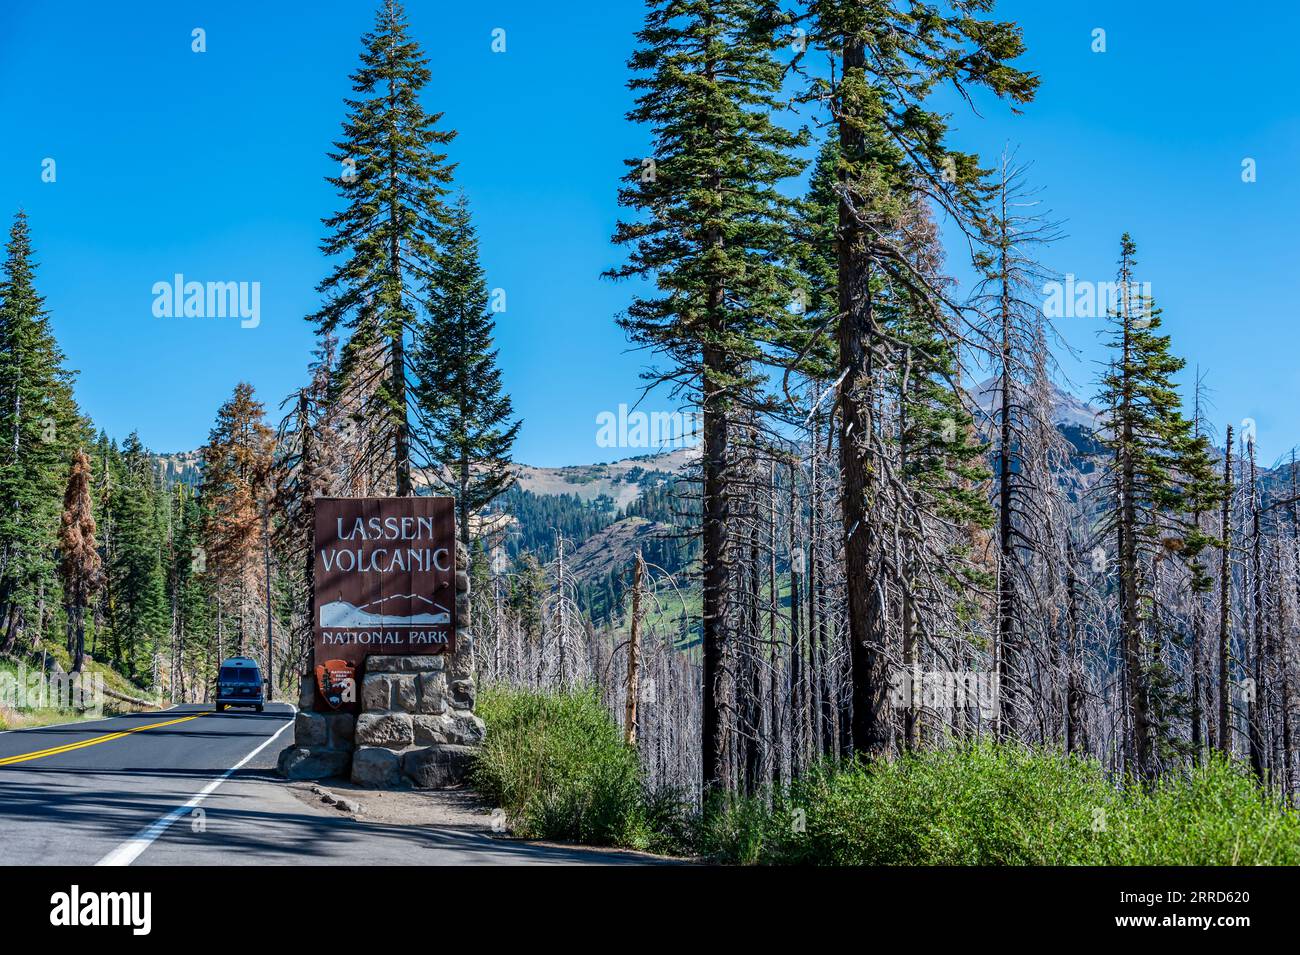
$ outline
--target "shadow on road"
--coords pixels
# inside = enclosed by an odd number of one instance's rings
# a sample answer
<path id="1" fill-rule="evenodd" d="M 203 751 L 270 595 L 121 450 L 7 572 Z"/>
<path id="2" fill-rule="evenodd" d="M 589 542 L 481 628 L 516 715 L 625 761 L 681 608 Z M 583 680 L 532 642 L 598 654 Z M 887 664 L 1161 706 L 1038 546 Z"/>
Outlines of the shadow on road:
<path id="1" fill-rule="evenodd" d="M 556 864 L 658 865 L 673 862 L 624 852 L 518 842 L 497 838 L 470 827 L 420 826 L 377 823 L 329 810 L 314 812 L 281 799 L 268 803 L 263 786 L 284 786 L 274 769 L 274 753 L 266 752 L 253 764 L 233 774 L 199 812 L 180 818 L 141 862 L 155 858 L 166 864 L 200 865 L 305 864 L 311 865 Z M 128 767 L 111 770 L 42 768 L 35 764 L 10 773 L 0 767 L 0 822 L 36 831 L 47 828 L 61 833 L 40 863 L 67 863 L 63 853 L 85 835 L 115 845 L 135 836 L 143 826 L 183 805 L 197 787 L 168 785 L 172 781 L 215 778 L 225 767 L 200 768 Z"/>
<path id="2" fill-rule="evenodd" d="M 622 852 L 539 844 L 501 839 L 466 828 L 376 824 L 348 815 L 320 815 L 309 812 L 264 811 L 250 806 L 209 812 L 202 833 L 180 823 L 168 837 L 169 849 L 185 848 L 184 856 L 205 865 L 204 850 L 211 848 L 214 835 L 219 839 L 222 858 L 213 860 L 213 864 L 299 863 L 313 865 L 349 864 L 414 865 L 447 864 L 554 864 L 651 865 L 670 864 L 674 861 Z"/>

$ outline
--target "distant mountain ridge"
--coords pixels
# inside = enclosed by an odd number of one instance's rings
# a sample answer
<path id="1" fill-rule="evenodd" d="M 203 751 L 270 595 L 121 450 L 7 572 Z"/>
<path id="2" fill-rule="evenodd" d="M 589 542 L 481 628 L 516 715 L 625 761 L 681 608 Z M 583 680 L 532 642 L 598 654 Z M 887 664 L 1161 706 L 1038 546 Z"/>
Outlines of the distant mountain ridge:
<path id="1" fill-rule="evenodd" d="M 1060 428 L 1081 428 L 1093 432 L 1103 427 L 1105 412 L 1053 384 L 1053 397 L 1054 401 L 1051 420 Z M 992 417 L 998 405 L 1001 389 L 1000 378 L 992 376 L 969 391 L 974 410 L 982 413 L 988 418 Z"/>
<path id="2" fill-rule="evenodd" d="M 699 460 L 699 448 L 691 447 L 656 453 L 643 453 L 605 462 L 557 467 L 515 464 L 517 483 L 477 520 L 473 532 L 485 542 L 492 566 L 504 573 L 525 556 L 552 567 L 563 552 L 566 578 L 575 582 L 580 607 L 595 622 L 622 613 L 628 568 L 636 552 L 668 574 L 688 573 L 698 559 L 698 539 L 686 531 L 695 498 L 678 490 L 677 483 Z M 1057 477 L 1071 498 L 1083 503 L 1105 467 L 1108 452 L 1100 440 L 1105 428 L 1105 411 L 1058 386 L 1053 387 L 1051 420 L 1069 444 L 1069 460 Z M 380 606 L 357 607 L 339 601 L 320 608 L 322 624 L 337 627 L 437 624 L 441 607 L 403 620 L 383 613 Z M 991 377 L 970 388 L 966 402 L 981 432 L 989 436 L 996 419 L 1000 381 Z M 201 480 L 201 457 L 198 451 L 155 455 L 164 481 L 197 486 Z M 1289 468 L 1258 468 L 1264 493 L 1276 495 L 1290 486 Z M 684 576 L 685 593 L 694 592 Z"/>
<path id="3" fill-rule="evenodd" d="M 571 495 L 588 504 L 606 497 L 612 509 L 621 509 L 641 496 L 645 488 L 660 485 L 677 477 L 699 457 L 698 447 L 689 447 L 660 452 L 648 452 L 606 462 L 549 467 L 519 463 L 515 465 L 518 487 L 533 494 L 546 496 Z M 1057 386 L 1052 420 L 1061 428 L 1093 432 L 1102 426 L 1103 411 Z M 170 484 L 180 483 L 195 486 L 200 482 L 202 473 L 201 451 L 193 450 L 154 454 L 164 481 Z M 1000 381 L 992 376 L 970 390 L 972 411 L 991 417 L 996 405 Z"/>
<path id="4" fill-rule="evenodd" d="M 655 453 L 650 452 L 599 463 L 550 467 L 516 463 L 517 490 L 545 498 L 570 497 L 585 506 L 605 512 L 612 519 L 646 494 L 647 490 L 664 487 L 679 477 L 698 459 L 699 448 L 689 447 Z M 1096 462 L 1091 460 L 1100 449 L 1094 433 L 1103 425 L 1103 411 L 1057 386 L 1052 419 L 1077 451 L 1076 466 L 1085 473 L 1093 470 Z M 203 473 L 200 450 L 154 454 L 163 482 L 198 487 Z M 998 398 L 999 380 L 992 376 L 969 391 L 971 409 L 982 428 L 992 421 Z M 501 516 L 503 526 L 514 522 L 508 513 Z"/>
<path id="5" fill-rule="evenodd" d="M 605 462 L 555 467 L 515 464 L 516 486 L 482 519 L 493 527 L 487 534 L 491 550 L 501 545 L 516 558 L 529 551 L 546 563 L 555 558 L 555 537 L 562 534 L 570 550 L 571 569 L 578 578 L 593 579 L 626 562 L 637 548 L 644 548 L 651 537 L 673 533 L 673 517 L 662 499 L 676 482 L 699 458 L 698 446 L 653 453 L 642 453 Z M 1094 436 L 1102 421 L 1102 411 L 1064 390 L 1056 387 L 1053 420 L 1073 446 L 1072 473 L 1062 477 L 1070 484 L 1087 485 L 1087 475 L 1096 472 L 1100 447 Z M 202 475 L 201 453 L 197 450 L 155 455 L 164 482 L 199 486 Z M 971 389 L 969 403 L 981 429 L 986 431 L 996 408 L 999 380 L 992 377 Z"/>
<path id="6" fill-rule="evenodd" d="M 646 454 L 605 463 L 548 468 L 521 464 L 516 466 L 519 488 L 535 494 L 545 495 L 572 494 L 587 503 L 607 496 L 616 508 L 622 508 L 639 497 L 644 486 L 661 484 L 675 477 L 699 456 L 695 448 L 684 448 L 665 452 Z"/>

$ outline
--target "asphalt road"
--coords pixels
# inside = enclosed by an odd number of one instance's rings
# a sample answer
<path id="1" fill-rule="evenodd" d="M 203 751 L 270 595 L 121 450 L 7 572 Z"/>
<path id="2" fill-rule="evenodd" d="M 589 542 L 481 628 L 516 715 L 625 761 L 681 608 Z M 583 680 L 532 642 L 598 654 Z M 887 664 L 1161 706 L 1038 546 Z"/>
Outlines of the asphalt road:
<path id="1" fill-rule="evenodd" d="M 638 856 L 499 840 L 469 829 L 378 825 L 325 808 L 311 808 L 286 790 L 273 772 L 279 752 L 292 742 L 292 708 L 272 703 L 263 714 L 237 710 L 218 714 L 209 707 L 189 706 L 66 725 L 0 733 L 0 865 L 267 865 L 617 864 L 642 862 Z"/>

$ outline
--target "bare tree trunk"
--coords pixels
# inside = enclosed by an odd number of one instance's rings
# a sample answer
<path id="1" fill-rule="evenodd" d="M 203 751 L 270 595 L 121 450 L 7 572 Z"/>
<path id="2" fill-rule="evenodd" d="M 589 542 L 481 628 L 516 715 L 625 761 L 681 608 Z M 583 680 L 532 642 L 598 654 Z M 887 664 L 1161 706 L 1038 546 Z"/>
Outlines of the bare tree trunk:
<path id="1" fill-rule="evenodd" d="M 808 614 L 809 712 L 808 719 L 810 742 L 813 754 L 825 753 L 824 700 L 825 663 L 820 632 L 820 609 L 819 548 L 821 512 L 819 434 L 814 415 L 810 453 L 809 484 L 807 607 Z"/>
<path id="2" fill-rule="evenodd" d="M 729 570 L 728 545 L 730 510 L 727 494 L 729 445 L 728 424 L 725 412 L 717 406 L 717 383 L 706 373 L 704 388 L 706 396 L 714 396 L 703 404 L 703 546 L 702 641 L 703 685 L 702 766 L 706 793 L 728 788 L 730 679 L 729 665 Z M 713 349 L 706 349 L 706 366 L 715 367 L 721 364 L 721 356 Z"/>
<path id="3" fill-rule="evenodd" d="M 800 506 L 796 491 L 797 468 L 792 462 L 789 469 L 790 489 L 789 537 L 791 595 L 790 600 L 790 635 L 788 672 L 791 690 L 790 724 L 791 772 L 794 777 L 800 775 L 805 765 L 805 719 L 807 700 L 803 642 L 800 615 L 802 600 L 800 589 L 800 576 L 803 571 L 804 549 L 798 545 L 798 517 Z"/>
<path id="4" fill-rule="evenodd" d="M 641 593 L 644 568 L 644 563 L 640 550 L 635 555 L 632 579 L 630 631 L 628 651 L 624 731 L 624 740 L 627 745 L 634 746 L 637 742 L 637 725 L 638 713 L 641 641 L 640 625 L 641 621 Z"/>
<path id="5" fill-rule="evenodd" d="M 1249 465 L 1249 502 L 1252 524 L 1250 585 L 1251 589 L 1251 627 L 1250 631 L 1252 680 L 1251 692 L 1246 696 L 1249 756 L 1252 769 L 1260 780 L 1264 780 L 1266 767 L 1263 726 L 1267 688 L 1265 683 L 1263 623 L 1260 526 L 1258 490 L 1255 456 L 1255 441 L 1250 439 L 1246 441 Z"/>
<path id="6" fill-rule="evenodd" d="M 781 669 L 782 657 L 777 629 L 778 605 L 777 572 L 777 534 L 778 516 L 777 493 L 777 462 L 774 456 L 770 463 L 768 534 L 768 636 L 770 667 L 768 692 L 769 708 L 769 730 L 767 779 L 777 785 L 785 778 L 783 734 L 782 730 L 784 705 L 781 690 Z"/>
<path id="7" fill-rule="evenodd" d="M 1230 684 L 1231 642 L 1230 617 L 1232 528 L 1230 511 L 1233 486 L 1231 469 L 1233 438 L 1233 428 L 1229 425 L 1226 430 L 1224 468 L 1224 493 L 1221 512 L 1220 537 L 1222 544 L 1220 571 L 1220 588 L 1218 694 L 1219 747 L 1225 755 L 1232 756 L 1233 744 L 1230 710 L 1231 689 Z"/>
<path id="8" fill-rule="evenodd" d="M 83 671 L 85 660 L 85 647 L 84 606 L 77 606 L 71 609 L 73 619 L 74 643 L 75 650 L 72 665 L 72 672 L 79 673 Z"/>
<path id="9" fill-rule="evenodd" d="M 312 484 L 316 463 L 310 423 L 308 393 L 304 388 L 299 394 L 298 415 L 298 428 L 302 438 L 301 461 L 300 465 L 301 479 L 305 484 L 303 505 L 305 513 L 303 533 L 305 538 L 303 542 L 304 565 L 303 569 L 306 592 L 306 625 L 303 637 L 306 644 L 302 657 L 301 676 L 311 676 L 313 672 L 314 626 L 316 619 L 314 501 L 316 489 Z"/>
<path id="10" fill-rule="evenodd" d="M 1075 556 L 1072 549 L 1067 555 L 1067 610 L 1066 621 L 1069 656 L 1068 662 L 1066 747 L 1068 752 L 1081 754 L 1087 752 L 1085 702 L 1083 680 L 1082 638 L 1078 599 Z"/>
<path id="11" fill-rule="evenodd" d="M 760 545 L 757 499 L 751 490 L 748 568 L 747 573 L 749 583 L 746 646 L 746 682 L 743 706 L 745 714 L 745 774 L 746 792 L 751 795 L 758 791 L 763 781 L 764 750 L 762 700 L 764 696 L 762 671 L 763 659 L 759 612 L 760 600 Z"/>
<path id="12" fill-rule="evenodd" d="M 997 629 L 999 698 L 998 738 L 1014 738 L 1018 736 L 1015 720 L 1015 698 L 1019 688 L 1018 653 L 1016 638 L 1015 546 L 1013 517 L 1012 456 L 1013 439 L 1012 418 L 1012 374 L 1011 309 L 1007 254 L 1007 194 L 1005 188 L 1000 193 L 1000 268 L 1001 280 L 999 310 L 1001 341 L 1001 370 L 999 412 L 998 503 L 1000 559 L 998 573 L 998 625 Z"/>

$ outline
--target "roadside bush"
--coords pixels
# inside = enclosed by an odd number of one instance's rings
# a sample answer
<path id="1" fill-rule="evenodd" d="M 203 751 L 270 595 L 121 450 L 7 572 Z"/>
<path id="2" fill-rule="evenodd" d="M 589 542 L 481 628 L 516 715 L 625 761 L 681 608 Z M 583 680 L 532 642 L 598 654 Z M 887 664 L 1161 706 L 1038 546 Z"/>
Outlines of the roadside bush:
<path id="1" fill-rule="evenodd" d="M 624 745 L 617 727 L 593 688 L 567 693 L 487 687 L 478 698 L 478 711 L 488 728 L 486 740 L 472 772 L 472 782 L 483 797 L 502 808 L 513 831 L 526 838 L 563 840 L 590 844 L 643 848 L 653 840 L 647 826 L 641 772 L 635 751 Z"/>
<path id="2" fill-rule="evenodd" d="M 1204 767 L 1168 777 L 1151 789 L 1134 783 L 1117 789 L 1095 761 L 1011 745 L 980 744 L 814 771 L 765 807 L 758 800 L 741 800 L 703 820 L 702 848 L 721 861 L 740 863 L 846 865 L 1220 865 L 1295 864 L 1300 860 L 1300 818 L 1279 799 L 1262 789 L 1242 766 L 1216 758 Z"/>
<path id="3" fill-rule="evenodd" d="M 752 798 L 721 798 L 702 812 L 694 811 L 688 794 L 670 790 L 648 793 L 635 751 L 623 745 L 618 727 L 592 689 L 566 693 L 490 688 L 479 696 L 479 711 L 489 728 L 472 780 L 485 798 L 502 807 L 513 830 L 521 836 L 694 855 L 734 864 L 879 865 L 1300 865 L 1300 815 L 1275 794 L 1258 785 L 1246 766 L 1215 756 L 1204 766 L 1169 775 L 1153 786 L 1115 784 L 1097 762 L 1053 751 L 985 742 L 878 760 L 815 768 L 787 789 Z"/>
<path id="4" fill-rule="evenodd" d="M 1133 787 L 1125 791 L 1124 808 L 1117 825 L 1108 828 L 1110 852 L 1107 860 L 1113 864 L 1215 866 L 1238 865 L 1300 865 L 1300 816 L 1278 793 L 1260 788 L 1249 768 L 1239 762 L 1229 762 L 1216 755 L 1209 764 L 1183 775 L 1166 777 L 1150 792 Z"/>

